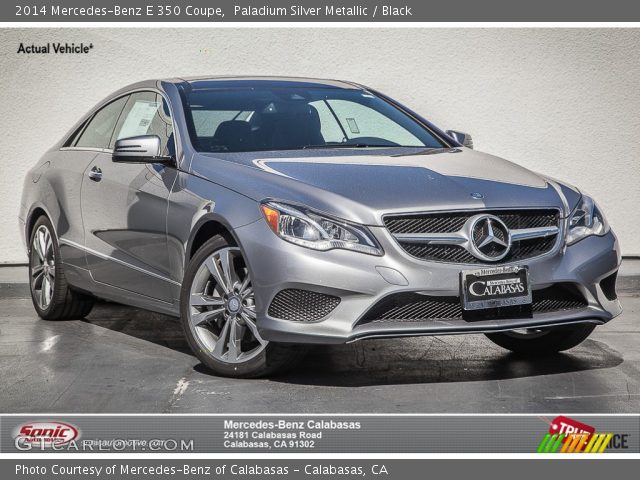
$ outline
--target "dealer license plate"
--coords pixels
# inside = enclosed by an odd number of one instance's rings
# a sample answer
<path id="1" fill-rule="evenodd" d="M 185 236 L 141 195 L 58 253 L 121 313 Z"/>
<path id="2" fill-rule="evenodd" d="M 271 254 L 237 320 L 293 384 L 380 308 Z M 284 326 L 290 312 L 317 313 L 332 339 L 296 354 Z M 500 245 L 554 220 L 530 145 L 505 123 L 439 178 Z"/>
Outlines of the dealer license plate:
<path id="1" fill-rule="evenodd" d="M 478 310 L 531 304 L 532 298 L 527 266 L 506 266 L 504 267 L 491 267 L 461 272 L 462 305 L 464 310 Z"/>

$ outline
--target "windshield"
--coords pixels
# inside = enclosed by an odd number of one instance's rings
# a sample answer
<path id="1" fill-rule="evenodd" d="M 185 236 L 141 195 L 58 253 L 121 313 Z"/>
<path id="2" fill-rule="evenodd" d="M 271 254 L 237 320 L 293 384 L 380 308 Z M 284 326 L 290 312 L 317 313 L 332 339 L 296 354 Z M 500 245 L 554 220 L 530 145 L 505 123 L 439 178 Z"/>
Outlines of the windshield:
<path id="1" fill-rule="evenodd" d="M 247 88 L 209 89 L 186 92 L 183 97 L 191 140 L 196 150 L 202 152 L 238 152 L 327 148 L 408 147 L 442 148 L 447 147 L 424 127 L 400 110 L 383 100 L 363 90 L 323 88 Z"/>

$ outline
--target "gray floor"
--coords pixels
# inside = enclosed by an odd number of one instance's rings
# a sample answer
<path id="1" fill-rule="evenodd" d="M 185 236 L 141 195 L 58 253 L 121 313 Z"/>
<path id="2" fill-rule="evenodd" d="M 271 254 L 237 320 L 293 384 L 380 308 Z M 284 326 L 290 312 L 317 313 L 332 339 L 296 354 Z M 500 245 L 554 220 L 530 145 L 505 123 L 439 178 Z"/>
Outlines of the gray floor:
<path id="1" fill-rule="evenodd" d="M 610 324 L 598 328 L 589 340 L 569 352 L 545 359 L 523 360 L 506 353 L 481 336 L 440 337 L 366 341 L 350 345 L 315 348 L 293 372 L 265 380 L 232 380 L 210 376 L 189 352 L 176 319 L 115 305 L 102 304 L 84 321 L 46 322 L 37 318 L 28 299 L 0 298 L 0 411 L 40 413 L 125 412 L 213 413 L 276 412 L 322 413 L 353 412 L 476 412 L 640 412 L 640 295 L 626 293 L 622 299 L 626 312 Z"/>

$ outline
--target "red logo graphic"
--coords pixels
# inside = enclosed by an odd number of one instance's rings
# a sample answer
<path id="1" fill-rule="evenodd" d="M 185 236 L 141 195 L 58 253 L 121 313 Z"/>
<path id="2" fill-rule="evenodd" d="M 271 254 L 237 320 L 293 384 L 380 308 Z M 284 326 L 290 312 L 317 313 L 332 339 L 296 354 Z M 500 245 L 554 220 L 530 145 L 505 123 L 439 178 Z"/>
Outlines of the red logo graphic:
<path id="1" fill-rule="evenodd" d="M 595 428 L 565 416 L 557 416 L 551 423 L 549 427 L 548 433 L 552 434 L 564 434 L 566 440 L 571 434 L 587 434 L 586 442 L 590 439 L 591 435 L 595 433 Z"/>
<path id="2" fill-rule="evenodd" d="M 65 445 L 80 437 L 80 432 L 78 428 L 70 424 L 56 421 L 39 421 L 25 423 L 16 428 L 15 433 L 16 440 L 26 443 L 37 444 L 40 446 L 58 446 Z"/>

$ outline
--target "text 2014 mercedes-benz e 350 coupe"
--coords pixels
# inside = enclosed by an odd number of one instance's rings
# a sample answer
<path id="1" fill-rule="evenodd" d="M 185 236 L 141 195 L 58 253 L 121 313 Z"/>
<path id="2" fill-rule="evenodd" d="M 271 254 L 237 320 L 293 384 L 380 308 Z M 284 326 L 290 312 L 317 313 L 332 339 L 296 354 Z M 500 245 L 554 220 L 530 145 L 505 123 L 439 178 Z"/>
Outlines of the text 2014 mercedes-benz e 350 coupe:
<path id="1" fill-rule="evenodd" d="M 294 363 L 306 343 L 341 343 L 375 337 L 484 333 L 496 344 L 520 354 L 545 354 L 572 348 L 622 311 L 614 288 L 621 257 L 618 242 L 596 202 L 576 189 L 491 155 L 474 152 L 469 135 L 454 131 L 442 131 L 417 114 L 377 91 L 349 82 L 297 78 L 224 77 L 147 81 L 124 88 L 100 103 L 47 152 L 26 177 L 20 216 L 29 256 L 30 285 L 35 308 L 43 319 L 79 318 L 88 314 L 96 297 L 180 317 L 189 343 L 200 360 L 219 375 L 257 377 Z"/>

